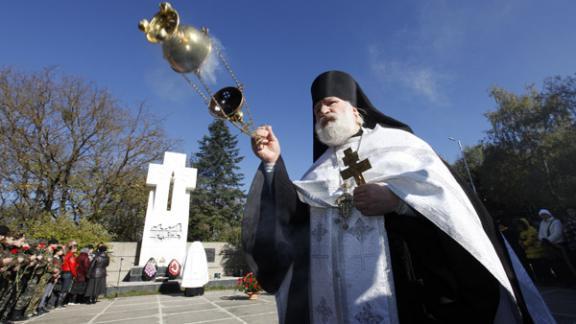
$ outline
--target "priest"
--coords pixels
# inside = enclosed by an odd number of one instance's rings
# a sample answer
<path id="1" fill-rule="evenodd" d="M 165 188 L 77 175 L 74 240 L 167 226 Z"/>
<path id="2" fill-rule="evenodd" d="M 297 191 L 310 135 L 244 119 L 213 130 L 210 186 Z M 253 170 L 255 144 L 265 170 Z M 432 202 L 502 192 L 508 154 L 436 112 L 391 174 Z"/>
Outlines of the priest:
<path id="1" fill-rule="evenodd" d="M 251 186 L 243 220 L 242 240 L 248 263 L 263 288 L 276 296 L 280 323 L 553 323 L 554 319 L 516 257 L 495 227 L 489 215 L 476 196 L 458 181 L 449 168 L 426 142 L 412 134 L 410 127 L 384 114 L 374 107 L 354 79 L 343 71 L 329 71 L 318 76 L 312 84 L 314 163 L 299 181 L 291 181 L 280 153 L 280 142 L 269 125 L 258 127 L 252 139 L 253 151 L 262 161 Z"/>

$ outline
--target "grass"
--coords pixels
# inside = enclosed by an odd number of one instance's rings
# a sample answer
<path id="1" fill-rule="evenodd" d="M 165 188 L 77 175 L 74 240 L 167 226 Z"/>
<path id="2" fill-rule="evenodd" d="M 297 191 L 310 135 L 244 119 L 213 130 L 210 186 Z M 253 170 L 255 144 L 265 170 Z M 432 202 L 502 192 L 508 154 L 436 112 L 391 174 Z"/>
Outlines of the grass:
<path id="1" fill-rule="evenodd" d="M 113 299 L 117 297 L 129 297 L 140 296 L 153 295 L 160 294 L 159 291 L 139 291 L 136 290 L 132 291 L 127 291 L 118 293 L 118 296 L 116 296 L 116 291 L 111 294 L 104 297 L 106 299 Z"/>

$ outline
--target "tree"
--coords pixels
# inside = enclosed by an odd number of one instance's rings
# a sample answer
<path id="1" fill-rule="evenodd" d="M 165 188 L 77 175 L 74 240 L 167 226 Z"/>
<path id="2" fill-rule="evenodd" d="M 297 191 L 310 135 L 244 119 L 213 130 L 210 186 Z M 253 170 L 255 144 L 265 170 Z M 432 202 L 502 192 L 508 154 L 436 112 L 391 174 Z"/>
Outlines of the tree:
<path id="1" fill-rule="evenodd" d="M 215 241 L 227 241 L 235 245 L 237 239 L 245 196 L 240 188 L 243 175 L 238 172 L 239 168 L 237 164 L 244 158 L 239 155 L 236 136 L 232 136 L 224 121 L 217 119 L 209 125 L 209 134 L 204 136 L 199 142 L 199 151 L 192 156 L 192 166 L 198 169 L 197 187 L 191 194 L 190 217 L 188 235 L 188 240 Z"/>
<path id="2" fill-rule="evenodd" d="M 536 210 L 543 207 L 560 209 L 576 205 L 576 170 L 573 166 L 576 159 L 576 96 L 576 76 L 570 76 L 565 78 L 557 77 L 545 80 L 543 90 L 539 91 L 533 86 L 528 87 L 525 94 L 518 95 L 499 88 L 492 88 L 491 95 L 497 103 L 496 110 L 485 114 L 492 126 L 480 146 L 482 159 L 481 163 L 472 163 L 471 168 L 479 193 L 491 210 L 498 209 L 509 215 L 523 216 L 534 214 Z M 463 161 L 456 161 L 457 169 Z"/>
<path id="3" fill-rule="evenodd" d="M 51 69 L 28 75 L 6 68 L 0 70 L 0 153 L 3 159 L 0 169 L 0 211 L 4 218 L 23 224 L 48 213 L 54 221 L 60 217 L 69 217 L 78 223 L 83 219 L 104 225 L 118 239 L 135 239 L 133 229 L 128 226 L 138 226 L 143 223 L 147 199 L 147 190 L 144 186 L 147 164 L 160 159 L 164 151 L 168 150 L 174 145 L 164 134 L 157 121 L 146 113 L 142 105 L 133 113 L 128 109 L 120 106 L 117 100 L 108 92 L 78 78 L 58 75 Z"/>
<path id="4" fill-rule="evenodd" d="M 96 245 L 101 242 L 108 242 L 112 238 L 104 226 L 91 222 L 87 219 L 83 218 L 77 223 L 66 217 L 60 217 L 55 220 L 48 213 L 42 216 L 27 222 L 25 234 L 27 238 L 40 239 L 57 239 L 60 243 L 65 244 L 73 239 L 82 247 L 88 244 Z"/>

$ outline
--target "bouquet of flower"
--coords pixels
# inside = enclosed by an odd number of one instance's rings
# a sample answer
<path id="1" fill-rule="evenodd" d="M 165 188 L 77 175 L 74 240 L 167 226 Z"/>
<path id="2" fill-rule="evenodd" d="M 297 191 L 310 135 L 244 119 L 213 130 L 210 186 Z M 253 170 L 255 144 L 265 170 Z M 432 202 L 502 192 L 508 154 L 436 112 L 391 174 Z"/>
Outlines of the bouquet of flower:
<path id="1" fill-rule="evenodd" d="M 250 272 L 243 277 L 238 279 L 237 282 L 237 288 L 238 290 L 247 294 L 260 292 L 261 288 L 259 284 L 256 279 L 255 275 L 251 272 Z"/>

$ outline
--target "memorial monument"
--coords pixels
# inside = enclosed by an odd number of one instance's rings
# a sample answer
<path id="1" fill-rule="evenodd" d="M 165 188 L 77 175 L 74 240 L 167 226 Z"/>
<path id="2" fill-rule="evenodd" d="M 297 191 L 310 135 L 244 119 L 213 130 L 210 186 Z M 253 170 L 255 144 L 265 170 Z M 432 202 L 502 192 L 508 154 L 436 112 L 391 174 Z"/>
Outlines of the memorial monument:
<path id="1" fill-rule="evenodd" d="M 154 258 L 159 266 L 165 266 L 174 259 L 182 265 L 186 260 L 187 237 L 189 214 L 190 191 L 195 188 L 197 169 L 186 167 L 186 155 L 181 153 L 165 152 L 163 164 L 150 164 L 147 177 L 146 184 L 154 188 L 149 193 L 148 203 L 138 266 L 143 267 L 150 258 Z"/>

